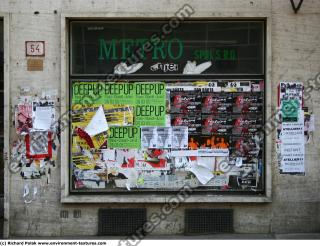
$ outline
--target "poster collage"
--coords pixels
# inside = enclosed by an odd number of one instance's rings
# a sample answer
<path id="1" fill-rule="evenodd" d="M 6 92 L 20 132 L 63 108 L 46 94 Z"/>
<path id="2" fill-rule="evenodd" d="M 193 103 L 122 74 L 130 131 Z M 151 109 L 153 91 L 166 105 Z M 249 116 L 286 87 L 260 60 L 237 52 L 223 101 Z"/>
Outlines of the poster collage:
<path id="1" fill-rule="evenodd" d="M 71 175 L 73 190 L 88 191 L 176 190 L 186 185 L 201 190 L 226 191 L 245 191 L 258 192 L 263 190 L 263 181 L 264 155 L 263 151 L 264 137 L 262 129 L 264 120 L 264 80 L 237 81 L 218 80 L 213 81 L 175 82 L 130 82 L 112 83 L 93 81 L 73 81 L 71 106 L 72 112 L 71 135 Z"/>
<path id="2" fill-rule="evenodd" d="M 57 155 L 60 144 L 59 121 L 57 120 L 56 111 L 57 91 L 52 91 L 48 90 L 36 95 L 29 89 L 23 89 L 14 107 L 14 125 L 18 137 L 13 143 L 11 154 L 11 171 L 15 172 L 19 172 L 23 179 L 39 179 L 43 176 L 47 177 L 47 182 L 49 182 L 51 172 L 56 165 Z"/>
<path id="3" fill-rule="evenodd" d="M 303 96 L 303 84 L 300 82 L 280 82 L 278 89 L 279 122 L 277 136 L 277 149 L 280 174 L 305 175 L 305 144 L 309 143 L 314 140 L 312 139 L 314 128 L 314 117 L 313 113 L 309 111 L 308 107 L 304 107 Z"/>

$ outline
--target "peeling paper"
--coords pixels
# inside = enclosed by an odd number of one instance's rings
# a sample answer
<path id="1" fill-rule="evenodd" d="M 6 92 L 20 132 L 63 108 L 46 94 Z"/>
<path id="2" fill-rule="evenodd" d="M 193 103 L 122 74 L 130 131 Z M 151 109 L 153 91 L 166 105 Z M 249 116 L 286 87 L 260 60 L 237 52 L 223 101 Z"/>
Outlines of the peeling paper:
<path id="1" fill-rule="evenodd" d="M 85 132 L 89 134 L 91 137 L 103 132 L 107 131 L 109 129 L 107 121 L 105 117 L 104 110 L 102 106 L 103 105 L 101 105 L 85 129 Z"/>
<path id="2" fill-rule="evenodd" d="M 36 194 L 37 196 L 38 190 L 36 186 L 35 185 L 33 192 L 33 196 L 35 199 Z"/>
<path id="3" fill-rule="evenodd" d="M 114 161 L 116 160 L 116 156 L 115 149 L 101 149 L 102 157 L 103 158 L 102 161 Z"/>
<path id="4" fill-rule="evenodd" d="M 82 150 L 83 155 L 87 156 L 89 159 L 93 160 L 94 158 L 92 154 L 89 150 L 85 149 Z"/>
<path id="5" fill-rule="evenodd" d="M 210 169 L 204 167 L 199 165 L 195 165 L 188 168 L 186 169 L 191 172 L 196 176 L 200 183 L 204 185 L 210 181 L 214 176 L 210 170 Z"/>
<path id="6" fill-rule="evenodd" d="M 210 171 L 214 171 L 215 165 L 215 157 L 198 157 L 197 160 L 197 164 L 206 168 L 210 170 Z"/>
<path id="7" fill-rule="evenodd" d="M 28 184 L 25 184 L 23 194 L 23 198 L 24 198 L 29 195 L 29 191 L 30 193 L 29 188 Z"/>
<path id="8" fill-rule="evenodd" d="M 243 158 L 241 157 L 237 157 L 235 163 L 236 166 L 238 167 L 242 167 L 243 163 Z"/>

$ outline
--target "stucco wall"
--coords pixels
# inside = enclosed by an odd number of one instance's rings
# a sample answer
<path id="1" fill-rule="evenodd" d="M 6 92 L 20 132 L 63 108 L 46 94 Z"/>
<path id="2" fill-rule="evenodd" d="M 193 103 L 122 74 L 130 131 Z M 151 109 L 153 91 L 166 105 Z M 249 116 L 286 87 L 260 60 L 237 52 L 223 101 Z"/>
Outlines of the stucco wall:
<path id="1" fill-rule="evenodd" d="M 187 2 L 195 9 L 195 17 L 217 18 L 226 17 L 267 17 L 268 39 L 272 51 L 268 51 L 267 63 L 269 74 L 266 82 L 271 83 L 272 91 L 267 92 L 273 111 L 276 105 L 277 83 L 281 80 L 306 81 L 315 77 L 320 71 L 320 1 L 315 0 L 305 1 L 298 13 L 294 14 L 289 0 L 205 0 L 191 1 L 151 0 L 147 1 L 139 0 L 91 0 L 53 0 L 47 1 L 37 0 L 27 1 L 1 0 L 0 5 L 0 16 L 4 16 L 9 28 L 7 36 L 9 43 L 9 58 L 5 67 L 10 89 L 6 94 L 10 101 L 9 109 L 9 123 L 14 119 L 11 108 L 20 92 L 19 86 L 27 85 L 39 92 L 44 89 L 61 89 L 61 22 L 65 22 L 64 16 L 75 14 L 85 17 L 95 16 L 108 17 L 169 17 Z M 320 124 L 317 120 L 320 114 L 320 94 L 314 90 L 310 99 L 304 103 L 314 112 L 316 117 L 314 143 L 306 145 L 306 176 L 280 175 L 275 158 L 275 149 L 269 152 L 268 161 L 272 171 L 272 203 L 193 203 L 183 204 L 154 230 L 153 234 L 171 234 L 182 233 L 184 229 L 184 208 L 233 208 L 235 217 L 234 230 L 239 233 L 268 233 L 313 232 L 320 231 L 320 205 L 319 130 Z M 161 210 L 161 204 L 106 204 L 61 204 L 61 172 L 59 159 L 56 168 L 52 169 L 50 183 L 45 179 L 24 181 L 18 173 L 6 173 L 6 220 L 11 236 L 43 236 L 96 235 L 98 230 L 97 215 L 98 208 L 109 207 L 146 207 L 149 214 Z M 28 72 L 26 68 L 25 40 L 46 40 L 46 53 L 43 72 Z M 38 188 L 38 198 L 30 204 L 25 204 L 22 198 L 23 186 L 27 183 Z M 10 124 L 10 140 L 10 146 L 16 138 L 14 127 Z M 81 218 L 72 218 L 74 209 L 82 210 Z M 69 210 L 69 218 L 60 218 L 60 210 Z M 10 148 L 5 150 L 10 154 Z"/>

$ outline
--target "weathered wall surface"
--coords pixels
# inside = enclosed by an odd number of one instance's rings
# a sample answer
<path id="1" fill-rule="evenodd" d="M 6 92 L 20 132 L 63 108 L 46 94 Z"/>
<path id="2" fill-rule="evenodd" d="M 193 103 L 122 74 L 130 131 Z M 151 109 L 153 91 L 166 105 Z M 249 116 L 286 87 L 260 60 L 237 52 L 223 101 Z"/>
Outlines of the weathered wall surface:
<path id="1" fill-rule="evenodd" d="M 320 1 L 316 0 L 304 1 L 299 14 L 294 14 L 289 0 L 228 0 L 224 1 L 214 0 L 183 1 L 135 0 L 91 0 L 51 0 L 47 1 L 37 0 L 26 1 L 0 0 L 0 13 L 8 13 L 10 31 L 9 36 L 10 42 L 9 46 L 10 64 L 9 62 L 10 89 L 9 93 L 12 106 L 20 91 L 19 86 L 27 85 L 40 92 L 44 89 L 60 89 L 61 13 L 82 13 L 84 17 L 94 14 L 112 17 L 126 16 L 131 17 L 169 17 L 187 2 L 195 9 L 195 17 L 204 17 L 213 18 L 226 17 L 267 16 L 271 30 L 268 34 L 272 49 L 266 61 L 271 61 L 271 75 L 267 83 L 272 83 L 272 93 L 266 92 L 271 99 L 275 108 L 277 84 L 280 80 L 300 80 L 304 82 L 316 76 L 320 71 Z M 320 175 L 319 160 L 320 154 L 319 121 L 316 120 L 314 139 L 314 143 L 306 145 L 306 176 L 280 175 L 274 155 L 268 158 L 272 169 L 272 203 L 263 204 L 184 204 L 179 208 L 155 229 L 154 234 L 173 234 L 182 233 L 184 229 L 184 208 L 234 208 L 235 232 L 242 233 L 268 233 L 313 232 L 320 231 Z M 162 204 L 60 204 L 60 164 L 58 159 L 57 167 L 53 169 L 50 180 L 23 180 L 18 173 L 12 173 L 6 178 L 9 182 L 9 193 L 5 194 L 10 206 L 9 217 L 10 236 L 45 236 L 96 235 L 98 230 L 97 218 L 98 208 L 111 207 L 146 207 L 149 214 L 160 211 Z M 43 72 L 28 72 L 26 68 L 25 40 L 46 40 L 46 53 Z M 22 198 L 23 188 L 26 183 L 31 187 L 38 187 L 37 199 L 29 204 L 25 204 Z M 314 90 L 311 98 L 304 103 L 315 113 L 316 119 L 320 116 L 320 94 Z M 10 145 L 17 138 L 13 126 L 5 131 L 10 131 Z M 60 218 L 61 210 L 69 211 L 69 218 Z M 73 218 L 73 210 L 81 210 L 81 218 Z M 11 123 L 14 118 L 11 113 Z"/>

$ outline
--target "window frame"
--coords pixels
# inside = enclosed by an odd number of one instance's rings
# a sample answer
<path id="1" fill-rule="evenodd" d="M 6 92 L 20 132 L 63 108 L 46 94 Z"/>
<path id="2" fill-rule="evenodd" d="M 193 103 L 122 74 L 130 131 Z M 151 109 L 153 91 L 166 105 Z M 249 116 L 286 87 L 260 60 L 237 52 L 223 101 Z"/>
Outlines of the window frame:
<path id="1" fill-rule="evenodd" d="M 156 191 L 141 191 L 126 193 L 113 191 L 106 193 L 94 192 L 77 195 L 71 191 L 70 187 L 71 183 L 70 176 L 65 173 L 67 167 L 69 172 L 69 151 L 65 149 L 70 147 L 65 145 L 70 142 L 69 133 L 69 125 L 67 130 L 63 131 L 61 139 L 62 144 L 61 148 L 62 152 L 62 167 L 61 172 L 62 184 L 61 201 L 66 203 L 71 202 L 146 202 L 164 202 L 173 194 L 178 191 L 166 191 L 162 192 Z M 265 169 L 264 173 L 265 177 L 264 194 L 234 194 L 219 192 L 216 194 L 212 191 L 197 191 L 192 195 L 193 199 L 189 199 L 185 202 L 271 202 L 271 170 L 270 166 L 271 154 L 271 136 L 269 135 L 264 137 L 264 149 Z M 61 37 L 62 42 L 61 53 L 62 59 L 61 66 L 61 87 L 62 109 L 68 110 L 69 100 L 69 78 L 88 79 L 97 79 L 101 76 L 86 75 L 74 76 L 69 75 L 70 64 L 69 29 L 69 25 L 72 20 L 80 20 L 73 15 L 65 14 L 61 18 L 61 30 L 63 35 Z M 270 43 L 270 23 L 266 17 L 261 18 L 247 19 L 239 19 L 239 21 L 249 21 L 253 20 L 264 21 L 264 40 L 263 65 L 264 75 L 262 75 L 265 82 L 265 90 L 264 94 L 265 100 L 265 120 L 270 116 L 270 101 L 271 85 L 269 80 L 270 76 L 270 59 L 266 59 L 271 54 Z M 216 77 L 223 78 L 223 77 L 232 79 L 234 76 L 238 79 L 243 76 L 235 75 L 231 75 L 222 76 L 217 74 Z M 257 79 L 257 75 L 242 75 L 247 79 L 250 77 Z M 225 21 L 230 20 L 223 18 L 217 20 Z M 106 18 L 103 21 L 115 20 Z M 111 197 L 110 195 L 116 195 L 116 198 Z M 204 19 L 193 19 L 199 21 Z M 84 22 L 88 20 L 80 19 Z M 90 197 L 90 201 L 85 200 Z M 145 18 L 142 20 L 151 20 Z M 214 75 L 209 78 L 213 79 Z M 143 82 L 143 79 L 138 80 Z M 231 19 L 234 21 L 238 19 Z"/>

